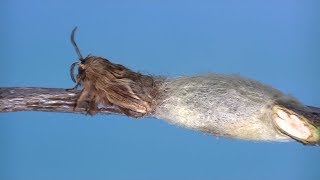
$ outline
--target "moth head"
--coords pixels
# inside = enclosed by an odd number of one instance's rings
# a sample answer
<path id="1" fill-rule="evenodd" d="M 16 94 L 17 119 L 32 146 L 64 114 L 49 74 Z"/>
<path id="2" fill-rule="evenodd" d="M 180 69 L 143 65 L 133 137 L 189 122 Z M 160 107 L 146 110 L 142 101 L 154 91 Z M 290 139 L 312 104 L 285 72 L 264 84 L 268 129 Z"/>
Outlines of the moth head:
<path id="1" fill-rule="evenodd" d="M 72 31 L 71 35 L 71 39 L 72 45 L 73 45 L 75 49 L 79 59 L 78 61 L 73 63 L 70 68 L 70 75 L 73 82 L 78 83 L 78 79 L 75 77 L 77 77 L 74 72 L 74 69 L 77 65 L 78 67 L 78 73 L 80 73 L 83 69 L 81 68 L 81 64 L 83 64 L 89 57 L 89 56 L 85 58 L 84 59 L 80 51 L 80 50 L 77 45 L 75 41 L 75 33 L 77 29 L 77 27 L 75 27 Z"/>

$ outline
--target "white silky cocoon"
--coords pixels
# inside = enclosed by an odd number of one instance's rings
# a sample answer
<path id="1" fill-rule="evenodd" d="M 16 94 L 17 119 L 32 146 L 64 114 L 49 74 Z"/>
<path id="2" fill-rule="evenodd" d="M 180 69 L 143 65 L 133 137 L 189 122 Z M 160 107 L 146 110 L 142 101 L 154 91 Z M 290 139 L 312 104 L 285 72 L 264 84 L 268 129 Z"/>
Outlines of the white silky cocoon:
<path id="1" fill-rule="evenodd" d="M 293 98 L 282 93 L 278 90 L 260 83 L 256 81 L 233 75 L 229 75 L 209 74 L 211 75 L 188 77 L 183 77 L 172 79 L 166 79 L 159 91 L 163 93 L 152 116 L 161 119 L 168 121 L 169 123 L 213 135 L 250 140 L 279 141 L 289 140 L 289 137 L 281 133 L 274 127 L 272 117 L 272 108 L 277 102 L 301 104 Z"/>

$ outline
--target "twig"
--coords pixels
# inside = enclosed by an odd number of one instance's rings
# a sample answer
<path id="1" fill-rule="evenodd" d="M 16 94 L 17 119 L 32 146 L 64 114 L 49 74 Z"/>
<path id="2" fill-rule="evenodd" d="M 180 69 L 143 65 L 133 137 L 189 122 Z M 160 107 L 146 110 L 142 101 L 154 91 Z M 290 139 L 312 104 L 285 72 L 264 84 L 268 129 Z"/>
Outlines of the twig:
<path id="1" fill-rule="evenodd" d="M 6 112 L 29 111 L 38 111 L 57 112 L 74 113 L 78 113 L 87 114 L 87 110 L 83 108 L 79 108 L 75 109 L 75 104 L 78 97 L 81 91 L 70 92 L 65 89 L 57 88 L 48 88 L 26 87 L 22 88 L 18 87 L 9 87 L 7 88 L 0 88 L 0 112 Z M 102 107 L 98 107 L 98 114 L 114 114 L 123 115 L 119 108 L 115 106 L 106 106 Z"/>

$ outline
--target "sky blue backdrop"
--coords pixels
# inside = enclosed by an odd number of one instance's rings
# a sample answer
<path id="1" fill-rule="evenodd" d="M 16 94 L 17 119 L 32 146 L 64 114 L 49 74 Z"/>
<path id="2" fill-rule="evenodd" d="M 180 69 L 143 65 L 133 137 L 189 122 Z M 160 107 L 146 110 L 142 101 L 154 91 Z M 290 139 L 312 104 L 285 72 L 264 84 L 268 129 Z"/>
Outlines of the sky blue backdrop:
<path id="1" fill-rule="evenodd" d="M 69 65 L 78 59 L 70 41 L 70 34 L 75 25 L 79 27 L 77 37 L 78 44 L 84 55 L 90 54 L 103 56 L 140 72 L 168 76 L 203 74 L 211 72 L 238 74 L 264 82 L 294 96 L 308 105 L 320 106 L 320 10 L 320 1 L 279 0 L 263 1 L 238 1 L 234 0 L 222 1 L 165 1 L 128 1 L 120 0 L 114 1 L 44 0 L 2 0 L 0 4 L 0 53 L 1 71 L 0 86 L 24 86 L 69 88 L 74 86 L 69 76 Z M 306 147 L 297 143 L 257 143 L 213 137 L 170 125 L 160 120 L 150 119 L 136 120 L 120 116 L 87 116 L 71 114 L 36 112 L 0 113 L 0 179 L 22 179 L 26 180 L 55 179 L 184 179 L 320 179 L 319 171 L 320 153 L 319 147 Z"/>

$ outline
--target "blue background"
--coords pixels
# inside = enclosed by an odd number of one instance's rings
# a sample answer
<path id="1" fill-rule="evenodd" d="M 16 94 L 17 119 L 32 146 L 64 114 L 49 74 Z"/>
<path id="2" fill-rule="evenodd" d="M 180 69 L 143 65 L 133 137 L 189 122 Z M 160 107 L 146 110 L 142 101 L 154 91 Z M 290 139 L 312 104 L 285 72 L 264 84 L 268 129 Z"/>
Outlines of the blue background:
<path id="1" fill-rule="evenodd" d="M 0 53 L 1 71 L 0 86 L 10 87 L 15 86 L 53 87 L 68 88 L 75 86 L 69 76 L 69 65 L 78 59 L 70 41 L 70 33 L 75 26 L 79 26 L 76 39 L 84 55 L 91 54 L 105 57 L 138 71 L 158 75 L 175 76 L 201 74 L 212 72 L 231 74 L 237 74 L 258 80 L 293 95 L 306 104 L 320 107 L 320 71 L 320 1 L 279 0 L 259 1 L 238 1 L 234 0 L 218 1 L 163 1 L 130 1 L 120 0 L 114 1 L 44 0 L 1 0 L 0 5 Z M 88 116 L 72 114 L 37 112 L 0 113 L 0 179 L 22 179 L 26 180 L 51 179 L 191 179 L 320 179 L 319 171 L 320 153 L 319 147 L 307 147 L 295 142 L 287 143 L 248 142 L 244 141 L 213 137 L 170 125 L 163 121 L 154 119 L 135 120 L 122 116 Z"/>

